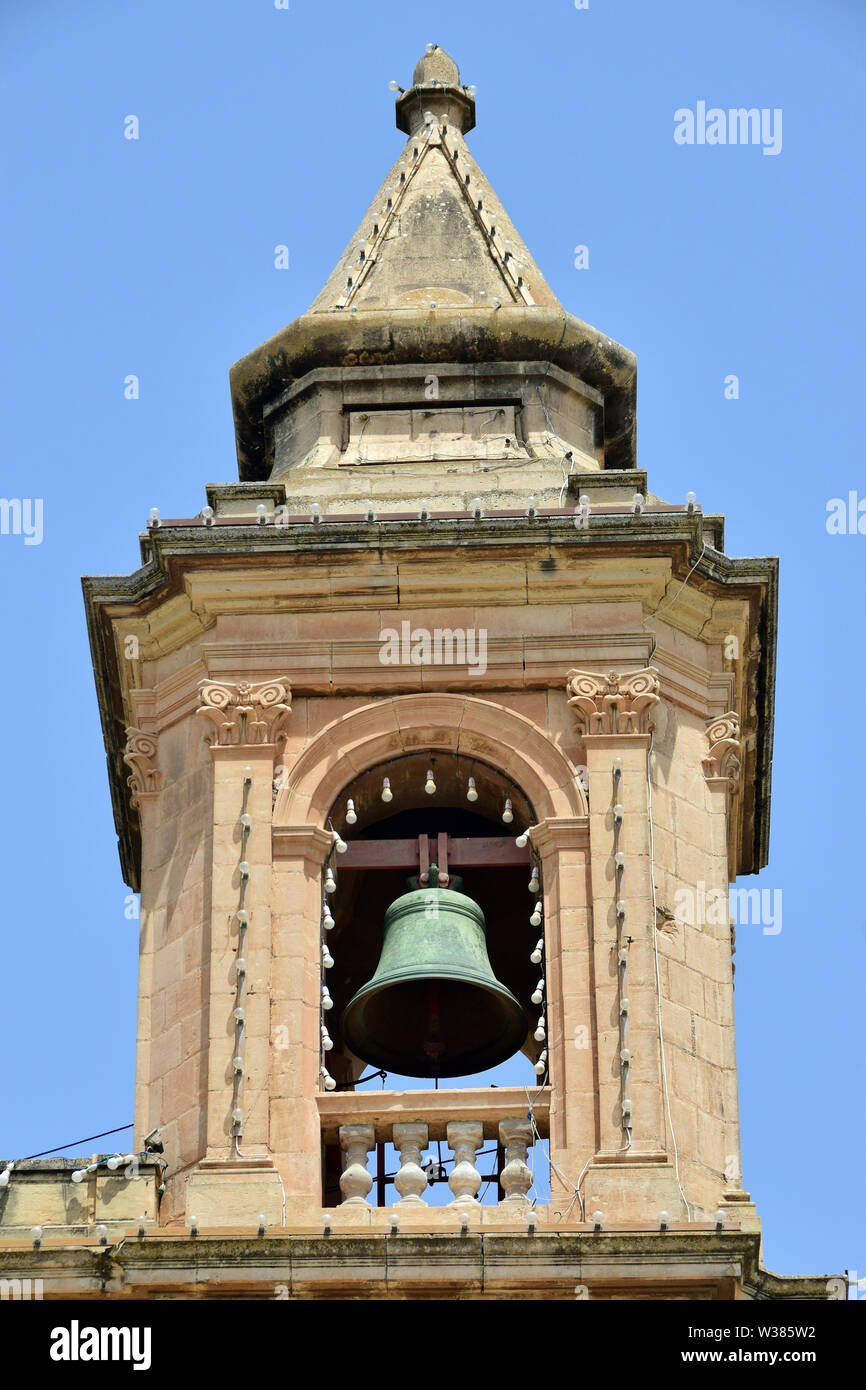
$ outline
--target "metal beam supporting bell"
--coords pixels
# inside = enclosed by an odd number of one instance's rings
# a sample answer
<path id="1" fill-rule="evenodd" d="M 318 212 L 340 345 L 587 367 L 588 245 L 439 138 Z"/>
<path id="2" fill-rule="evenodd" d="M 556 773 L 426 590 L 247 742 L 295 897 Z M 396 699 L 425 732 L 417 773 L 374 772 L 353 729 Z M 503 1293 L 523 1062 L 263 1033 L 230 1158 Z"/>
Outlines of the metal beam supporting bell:
<path id="1" fill-rule="evenodd" d="M 455 888 L 416 888 L 396 899 L 386 911 L 382 951 L 374 976 L 353 995 L 342 1016 L 341 1026 L 346 1045 L 362 1060 L 401 1075 L 434 1078 L 467 1075 L 495 1066 L 515 1053 L 524 1043 L 528 1029 L 526 1016 L 515 996 L 495 978 L 487 953 L 484 915 L 478 904 Z M 431 865 L 430 880 L 438 881 L 436 867 Z"/>

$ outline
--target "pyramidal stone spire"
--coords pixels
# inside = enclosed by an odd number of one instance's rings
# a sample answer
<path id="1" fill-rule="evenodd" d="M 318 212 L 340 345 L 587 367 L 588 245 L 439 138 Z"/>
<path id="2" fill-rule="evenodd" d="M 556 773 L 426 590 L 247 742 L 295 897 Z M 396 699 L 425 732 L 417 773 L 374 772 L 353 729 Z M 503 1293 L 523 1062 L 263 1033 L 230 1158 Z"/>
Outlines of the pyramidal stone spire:
<path id="1" fill-rule="evenodd" d="M 312 313 L 342 310 L 530 306 L 560 306 L 490 184 L 472 158 L 464 137 L 476 122 L 473 90 L 461 85 L 457 65 L 445 51 L 431 44 L 414 69 L 412 88 L 401 93 L 396 105 L 396 123 L 410 138 L 379 189 L 327 283 L 311 307 Z"/>
<path id="2" fill-rule="evenodd" d="M 396 88 L 396 123 L 406 142 L 311 309 L 233 365 L 231 383 L 241 484 L 267 482 L 284 490 L 289 511 L 309 512 L 316 504 L 335 514 L 373 513 L 379 506 L 414 512 L 426 498 L 460 513 L 479 498 L 496 510 L 555 505 L 583 493 L 578 478 L 606 473 L 605 485 L 631 497 L 636 487 L 635 425 L 636 363 L 632 353 L 563 309 L 465 142 L 475 123 L 475 90 L 462 84 L 457 63 L 432 43 L 415 67 L 410 89 Z"/>

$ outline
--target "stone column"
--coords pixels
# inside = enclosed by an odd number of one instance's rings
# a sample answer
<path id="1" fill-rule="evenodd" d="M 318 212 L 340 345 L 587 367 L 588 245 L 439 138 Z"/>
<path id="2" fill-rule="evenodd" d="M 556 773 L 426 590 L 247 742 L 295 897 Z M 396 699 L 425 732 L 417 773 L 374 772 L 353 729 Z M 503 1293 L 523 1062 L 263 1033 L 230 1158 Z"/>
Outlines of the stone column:
<path id="1" fill-rule="evenodd" d="M 662 1102 L 654 953 L 655 941 L 647 783 L 647 755 L 650 743 L 651 711 L 659 701 L 657 672 L 650 668 L 627 675 L 603 675 L 577 670 L 568 673 L 568 698 L 581 726 L 589 783 L 590 815 L 590 849 L 598 1079 L 599 1151 L 610 1156 L 625 1148 L 628 1136 L 623 1126 L 623 1074 L 621 1061 L 619 945 L 626 946 L 629 1011 L 630 1085 L 632 1108 L 631 1155 L 660 1152 L 667 1145 Z M 618 872 L 615 854 L 624 854 L 624 867 Z"/>

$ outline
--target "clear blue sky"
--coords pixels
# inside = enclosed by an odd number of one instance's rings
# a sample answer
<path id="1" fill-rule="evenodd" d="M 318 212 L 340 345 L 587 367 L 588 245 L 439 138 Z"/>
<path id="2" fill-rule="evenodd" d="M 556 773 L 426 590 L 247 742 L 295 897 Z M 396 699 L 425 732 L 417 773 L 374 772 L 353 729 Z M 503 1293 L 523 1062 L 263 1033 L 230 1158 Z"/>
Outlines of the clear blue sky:
<path id="1" fill-rule="evenodd" d="M 3 178 L 8 210 L 1 237 L 5 295 L 2 496 L 44 498 L 43 544 L 1 535 L 2 701 L 3 1108 L 0 1153 L 21 1156 L 131 1120 L 138 933 L 126 918 L 78 575 L 131 572 L 139 565 L 137 536 L 154 504 L 166 515 L 191 515 L 205 503 L 204 483 L 235 478 L 228 366 L 310 305 L 400 146 L 388 79 L 405 84 L 428 40 L 448 48 L 479 93 L 472 149 L 565 307 L 638 353 L 640 462 L 656 492 L 675 501 L 693 488 L 706 508 L 726 512 L 728 553 L 781 556 L 781 604 L 771 864 L 758 882 L 784 891 L 783 932 L 739 929 L 736 996 L 745 1182 L 764 1220 L 766 1264 L 782 1272 L 866 1271 L 863 1090 L 866 915 L 858 880 L 864 834 L 862 713 L 864 536 L 826 534 L 826 501 L 866 487 L 861 424 L 864 196 L 861 105 L 866 9 L 856 0 L 729 0 L 723 7 L 686 0 L 591 0 L 588 12 L 565 0 L 406 5 L 405 0 L 294 0 L 285 12 L 268 0 L 4 1 Z M 676 145 L 673 112 L 698 104 L 783 109 L 783 151 L 773 158 L 757 147 Z M 290 246 L 290 270 L 273 269 L 275 244 Z M 140 117 L 140 141 L 122 138 L 126 115 Z M 125 401 L 123 379 L 140 376 L 141 399 Z M 590 269 L 573 268 L 575 245 L 590 247 Z M 740 377 L 740 399 L 724 399 L 726 375 Z"/>

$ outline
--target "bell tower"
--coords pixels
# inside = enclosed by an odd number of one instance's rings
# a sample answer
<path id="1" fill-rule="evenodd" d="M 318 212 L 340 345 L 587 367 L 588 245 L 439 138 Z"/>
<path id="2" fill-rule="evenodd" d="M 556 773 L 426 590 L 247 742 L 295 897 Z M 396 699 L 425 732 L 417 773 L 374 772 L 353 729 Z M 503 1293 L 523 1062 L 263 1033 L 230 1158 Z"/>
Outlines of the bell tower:
<path id="1" fill-rule="evenodd" d="M 240 481 L 207 485 L 207 504 L 195 518 L 152 517 L 132 577 L 85 579 L 84 588 L 123 872 L 142 897 L 135 1146 L 157 1128 L 164 1146 L 164 1193 L 132 1282 L 186 1280 L 182 1234 L 196 1228 L 195 1279 L 266 1298 L 281 1261 L 292 1260 L 291 1296 L 461 1296 L 746 1298 L 826 1296 L 821 1281 L 779 1279 L 761 1267 L 759 1217 L 741 1178 L 728 883 L 767 862 L 777 577 L 775 559 L 727 557 L 722 517 L 653 495 L 636 460 L 636 358 L 560 305 L 471 152 L 476 100 L 445 51 L 431 45 L 395 106 L 404 145 L 314 305 L 230 370 Z M 243 1250 L 255 1230 L 276 1235 L 267 1272 Z M 146 1263 L 161 1231 L 174 1234 L 158 1271 Z"/>

